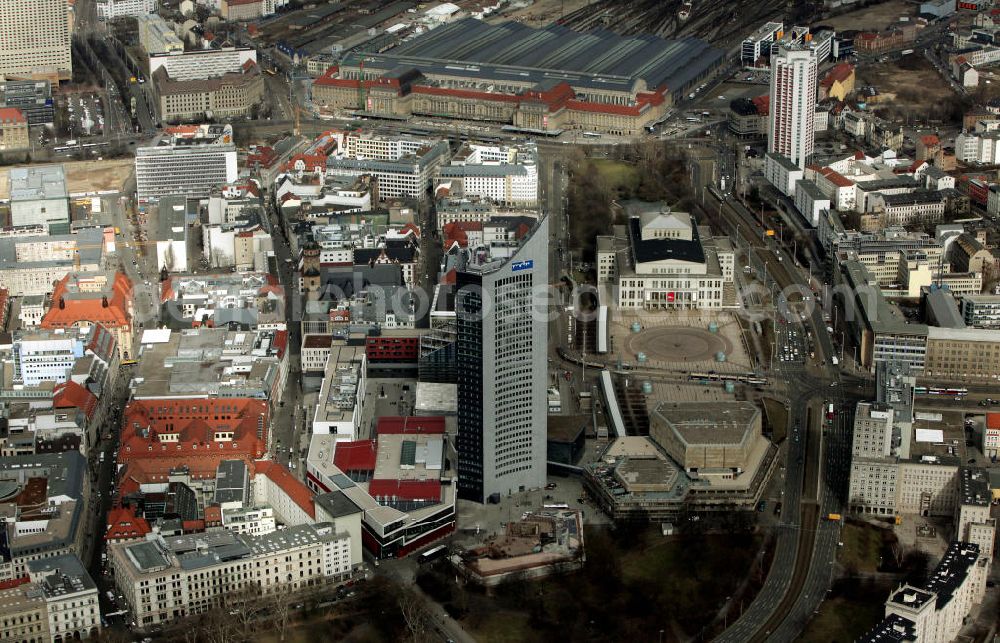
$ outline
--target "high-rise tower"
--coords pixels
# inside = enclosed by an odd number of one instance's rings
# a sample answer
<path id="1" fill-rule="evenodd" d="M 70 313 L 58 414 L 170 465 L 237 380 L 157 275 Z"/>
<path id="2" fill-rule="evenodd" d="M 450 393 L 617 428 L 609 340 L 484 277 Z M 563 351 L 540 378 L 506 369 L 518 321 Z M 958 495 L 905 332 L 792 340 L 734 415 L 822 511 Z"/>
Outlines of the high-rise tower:
<path id="1" fill-rule="evenodd" d="M 466 266 L 456 272 L 456 357 L 458 388 L 457 412 L 458 496 L 464 499 L 485 503 L 495 494 L 502 496 L 544 485 L 546 476 L 547 372 L 547 329 L 544 290 L 548 283 L 548 218 L 543 218 L 516 246 L 473 250 Z"/>
<path id="2" fill-rule="evenodd" d="M 814 125 L 817 96 L 817 60 L 815 51 L 805 45 L 794 43 L 780 43 L 772 55 L 771 70 L 768 139 L 768 151 L 780 153 L 790 159 L 801 168 L 805 167 L 808 158 L 812 155 L 814 147 Z"/>

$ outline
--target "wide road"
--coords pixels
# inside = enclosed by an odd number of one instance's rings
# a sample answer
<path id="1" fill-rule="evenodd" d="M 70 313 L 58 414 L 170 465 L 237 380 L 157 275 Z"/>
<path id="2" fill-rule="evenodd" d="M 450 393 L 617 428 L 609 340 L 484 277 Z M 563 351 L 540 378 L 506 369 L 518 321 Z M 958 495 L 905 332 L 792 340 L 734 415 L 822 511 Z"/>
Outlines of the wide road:
<path id="1" fill-rule="evenodd" d="M 822 599 L 828 583 L 840 525 L 818 519 L 822 515 L 839 512 L 843 482 L 847 471 L 846 463 L 838 458 L 824 458 L 823 431 L 818 405 L 831 401 L 839 405 L 841 395 L 839 373 L 829 362 L 834 349 L 818 306 L 814 306 L 805 320 L 793 315 L 786 315 L 789 326 L 810 332 L 816 341 L 817 359 L 812 362 L 778 362 L 770 375 L 771 385 L 780 387 L 783 381 L 788 399 L 793 400 L 790 410 L 790 421 L 793 428 L 788 444 L 783 521 L 779 527 L 774 559 L 764 585 L 751 605 L 736 622 L 717 639 L 736 643 L 751 640 L 794 640 L 804 623 L 803 614 L 811 614 Z M 805 276 L 791 265 L 790 256 L 767 237 L 753 213 L 731 196 L 727 196 L 720 205 L 722 216 L 729 224 L 735 244 L 771 292 L 771 305 L 785 298 L 773 291 L 795 285 L 800 291 L 809 292 Z M 810 403 L 814 409 L 813 422 L 808 421 Z"/>

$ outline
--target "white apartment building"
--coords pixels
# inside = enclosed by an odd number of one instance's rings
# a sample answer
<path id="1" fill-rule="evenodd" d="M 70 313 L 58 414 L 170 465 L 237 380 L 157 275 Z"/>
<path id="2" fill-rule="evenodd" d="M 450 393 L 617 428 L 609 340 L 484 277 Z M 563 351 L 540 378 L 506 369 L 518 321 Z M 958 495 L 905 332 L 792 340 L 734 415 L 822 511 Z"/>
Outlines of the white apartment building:
<path id="1" fill-rule="evenodd" d="M 987 164 L 992 164 L 1000 162 L 1000 132 L 993 131 L 984 133 L 970 133 L 964 132 L 956 136 L 955 143 L 956 159 L 961 162 Z"/>
<path id="2" fill-rule="evenodd" d="M 800 214 L 807 223 L 814 227 L 819 225 L 820 213 L 831 208 L 832 204 L 831 199 L 811 180 L 801 180 L 796 183 L 794 194 L 796 207 Z"/>
<path id="3" fill-rule="evenodd" d="M 983 599 L 988 565 L 982 560 L 979 547 L 973 543 L 955 540 L 949 546 L 942 559 L 931 573 L 928 581 L 921 586 L 902 585 L 891 593 L 885 605 L 885 619 L 857 640 L 866 643 L 874 643 L 882 641 L 918 641 L 922 643 L 949 643 L 956 640 L 970 612 Z"/>
<path id="4" fill-rule="evenodd" d="M 64 334 L 60 335 L 53 333 L 33 333 L 14 340 L 12 351 L 14 362 L 13 381 L 28 387 L 36 387 L 43 381 L 58 383 L 65 382 L 77 360 L 83 357 L 85 349 L 84 342 L 85 337 Z"/>
<path id="5" fill-rule="evenodd" d="M 983 429 L 983 435 L 982 444 L 984 455 L 991 458 L 1000 454 L 1000 423 L 1000 414 L 992 414 L 987 414 L 986 423 Z"/>
<path id="6" fill-rule="evenodd" d="M 435 192 L 446 187 L 451 197 L 476 197 L 502 204 L 521 206 L 535 206 L 538 200 L 537 151 L 532 147 L 495 146 L 466 143 L 458 150 L 449 163 L 440 167 L 435 180 Z"/>
<path id="7" fill-rule="evenodd" d="M 28 566 L 30 582 L 37 586 L 44 596 L 49 636 L 51 641 L 68 641 L 98 637 L 101 629 L 101 617 L 97 587 L 75 553 L 32 561 Z"/>
<path id="8" fill-rule="evenodd" d="M 771 66 L 769 122 L 768 133 L 768 151 L 781 153 L 799 167 L 804 168 L 814 149 L 814 126 L 817 91 L 817 54 L 813 49 L 793 43 L 787 44 L 777 45 L 777 52 L 772 55 Z"/>
<path id="9" fill-rule="evenodd" d="M 227 529 L 236 533 L 256 536 L 267 535 L 277 530 L 273 507 L 263 506 L 265 507 L 243 507 L 223 508 L 222 513 L 223 526 Z"/>
<path id="10" fill-rule="evenodd" d="M 369 174 L 376 178 L 379 198 L 383 200 L 397 198 L 425 199 L 432 180 L 439 166 L 448 159 L 449 149 L 447 142 L 442 140 L 434 141 L 419 139 L 393 139 L 377 136 L 359 136 L 349 135 L 345 141 L 346 154 L 328 157 L 326 164 L 326 173 L 336 176 L 349 176 L 353 177 Z"/>
<path id="11" fill-rule="evenodd" d="M 979 547 L 981 558 L 989 565 L 993 557 L 996 526 L 996 520 L 991 517 L 991 504 L 992 494 L 986 471 L 982 469 L 962 468 L 959 479 L 959 497 L 955 514 L 955 538 L 964 542 L 972 543 Z"/>
<path id="12" fill-rule="evenodd" d="M 141 14 L 137 16 L 139 42 L 143 49 L 150 55 L 161 53 L 184 52 L 184 42 L 177 36 L 170 24 L 156 14 Z"/>
<path id="13" fill-rule="evenodd" d="M 0 22 L 3 26 L 3 36 L 0 40 L 0 76 L 7 78 L 27 78 L 57 82 L 72 79 L 72 60 L 68 10 L 69 4 L 64 0 L 0 0 Z"/>
<path id="14" fill-rule="evenodd" d="M 143 542 L 109 544 L 109 560 L 114 572 L 115 583 L 139 628 L 144 629 L 221 606 L 226 598 L 244 591 L 260 592 L 265 595 L 277 592 L 290 593 L 311 586 L 348 577 L 352 571 L 351 537 L 345 533 L 338 533 L 329 522 L 295 526 L 257 536 L 235 533 L 227 530 L 166 538 L 151 533 Z"/>
<path id="15" fill-rule="evenodd" d="M 718 308 L 735 305 L 735 300 L 726 300 L 723 293 L 733 285 L 735 254 L 728 240 L 711 237 L 709 228 L 697 228 L 689 214 L 655 210 L 649 210 L 630 216 L 627 226 L 615 226 L 614 235 L 598 237 L 597 261 L 599 272 L 599 286 L 611 287 L 613 299 L 620 308 L 671 309 L 689 309 Z"/>
<path id="16" fill-rule="evenodd" d="M 136 178 L 138 199 L 143 202 L 171 195 L 182 195 L 194 197 L 208 197 L 213 189 L 235 182 L 238 177 L 237 152 L 233 142 L 231 125 L 201 125 L 193 136 L 176 135 L 160 138 L 150 145 L 136 148 Z"/>
<path id="17" fill-rule="evenodd" d="M 796 194 L 796 186 L 804 177 L 804 171 L 789 158 L 781 153 L 770 152 L 765 155 L 765 177 L 769 183 L 790 198 Z"/>
<path id="18" fill-rule="evenodd" d="M 137 16 L 150 14 L 155 12 L 157 7 L 157 0 L 96 0 L 96 7 L 99 19 L 103 20 L 107 20 L 125 16 Z"/>
<path id="19" fill-rule="evenodd" d="M 227 73 L 239 73 L 247 62 L 257 63 L 257 50 L 243 47 L 237 48 L 229 47 L 220 49 L 208 49 L 185 52 L 181 51 L 149 55 L 149 70 L 150 76 L 163 66 L 171 80 L 178 81 L 203 80 L 220 76 Z"/>

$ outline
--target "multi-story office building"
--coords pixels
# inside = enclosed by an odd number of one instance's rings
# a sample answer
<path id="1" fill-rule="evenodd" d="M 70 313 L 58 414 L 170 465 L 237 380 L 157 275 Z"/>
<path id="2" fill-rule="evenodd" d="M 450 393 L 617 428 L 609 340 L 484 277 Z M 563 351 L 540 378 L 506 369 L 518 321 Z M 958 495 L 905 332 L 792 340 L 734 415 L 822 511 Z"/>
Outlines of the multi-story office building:
<path id="1" fill-rule="evenodd" d="M 849 490 L 849 503 L 853 510 L 892 516 L 896 512 L 898 456 L 907 456 L 902 452 L 909 449 L 909 435 L 903 445 L 901 429 L 897 423 L 908 410 L 903 407 L 898 417 L 893 406 L 883 403 L 862 402 L 857 404 L 854 418 L 851 467 Z M 912 397 L 912 387 L 907 394 Z"/>
<path id="2" fill-rule="evenodd" d="M 141 14 L 137 16 L 139 42 L 143 49 L 150 55 L 161 53 L 184 52 L 184 43 L 175 33 L 171 26 L 162 18 L 155 14 Z"/>
<path id="3" fill-rule="evenodd" d="M 185 52 L 154 54 L 149 57 L 149 70 L 151 75 L 161 68 L 165 68 L 169 77 L 175 81 L 202 80 L 240 71 L 247 62 L 257 63 L 257 49 L 227 47 L 219 49 L 208 49 Z"/>
<path id="4" fill-rule="evenodd" d="M 51 88 L 51 83 L 45 80 L 9 80 L 0 83 L 0 106 L 17 108 L 23 113 L 29 125 L 52 124 L 54 120 L 54 112 Z"/>
<path id="5" fill-rule="evenodd" d="M 96 0 L 96 8 L 100 20 L 107 20 L 125 16 L 135 16 L 146 15 L 156 12 L 157 0 Z"/>
<path id="6" fill-rule="evenodd" d="M 326 173 L 338 176 L 360 176 L 368 173 L 376 178 L 379 199 L 401 198 L 425 199 L 432 180 L 438 168 L 447 158 L 449 151 L 448 142 L 422 140 L 419 148 L 411 149 L 407 144 L 408 140 L 391 141 L 376 137 L 347 137 L 345 156 L 330 156 L 326 161 Z"/>
<path id="7" fill-rule="evenodd" d="M 445 187 L 451 197 L 476 197 L 502 204 L 525 206 L 535 206 L 538 198 L 537 153 L 534 147 L 521 147 L 465 143 L 451 159 L 450 163 L 439 168 L 436 179 L 436 192 Z"/>
<path id="8" fill-rule="evenodd" d="M 971 327 L 996 329 L 1000 327 L 1000 295 L 964 295 L 960 301 L 961 313 L 966 325 Z"/>
<path id="9" fill-rule="evenodd" d="M 55 383 L 65 382 L 77 361 L 84 355 L 86 336 L 48 332 L 37 332 L 18 335 L 14 340 L 12 350 L 14 365 L 13 382 L 22 384 L 29 387 L 36 387 L 40 382 L 47 381 Z"/>
<path id="10" fill-rule="evenodd" d="M 0 39 L 0 77 L 8 79 L 42 79 L 57 82 L 72 78 L 72 61 L 68 11 L 68 3 L 64 0 L 0 0 L 0 24 L 4 25 L 3 35 Z"/>
<path id="11" fill-rule="evenodd" d="M 817 53 L 811 48 L 795 44 L 778 45 L 776 54 L 772 55 L 770 94 L 768 141 L 768 152 L 777 152 L 787 157 L 799 167 L 804 168 L 814 149 L 814 126 L 817 91 Z"/>
<path id="12" fill-rule="evenodd" d="M 455 307 L 457 323 L 458 433 L 456 444 L 458 456 L 458 493 L 460 498 L 481 502 L 544 485 L 546 475 L 546 400 L 547 344 L 546 321 L 537 297 L 548 282 L 548 219 L 544 218 L 521 242 L 513 242 L 506 248 L 495 246 L 491 256 L 471 255 L 456 275 Z"/>
<path id="13" fill-rule="evenodd" d="M 771 44 L 779 37 L 784 28 L 783 22 L 767 22 L 755 31 L 743 41 L 741 49 L 741 59 L 744 64 L 753 64 L 763 55 L 769 55 Z"/>
<path id="14" fill-rule="evenodd" d="M 43 225 L 49 234 L 64 234 L 69 233 L 70 216 L 69 211 L 69 202 L 63 165 L 46 165 L 14 168 L 10 170 L 10 197 L 11 225 L 16 226 Z"/>
<path id="15" fill-rule="evenodd" d="M 942 328 L 933 326 L 928 328 L 924 375 L 934 380 L 996 383 L 1000 377 L 1000 330 L 990 330 L 971 328 Z"/>
<path id="16" fill-rule="evenodd" d="M 264 99 L 264 78 L 256 64 L 248 61 L 242 68 L 209 79 L 176 80 L 169 77 L 166 67 L 162 67 L 152 74 L 152 79 L 159 103 L 158 110 L 161 119 L 166 122 L 202 121 L 209 116 L 220 119 L 249 118 Z"/>
<path id="17" fill-rule="evenodd" d="M 165 135 L 150 145 L 136 148 L 136 171 L 137 193 L 139 201 L 157 200 L 167 195 L 183 195 L 195 197 L 208 197 L 215 188 L 232 183 L 237 179 L 237 151 L 233 142 L 231 125 L 202 125 L 168 129 Z"/>
<path id="18" fill-rule="evenodd" d="M 96 272 L 102 268 L 104 249 L 102 230 L 96 228 L 82 230 L 76 234 L 36 236 L 45 232 L 43 227 L 32 228 L 36 234 L 32 236 L 21 236 L 0 237 L 0 286 L 7 290 L 11 296 L 33 296 L 44 295 L 52 291 L 53 285 L 71 271 L 84 272 Z M 22 306 L 22 316 L 27 310 Z"/>
<path id="19" fill-rule="evenodd" d="M 114 572 L 115 582 L 139 628 L 143 629 L 218 607 L 230 596 L 288 593 L 326 582 L 340 580 L 349 576 L 352 570 L 351 536 L 345 532 L 338 532 L 330 522 L 294 526 L 262 535 L 239 534 L 226 530 L 186 536 L 164 537 L 151 534 L 142 542 L 109 544 L 109 559 Z"/>

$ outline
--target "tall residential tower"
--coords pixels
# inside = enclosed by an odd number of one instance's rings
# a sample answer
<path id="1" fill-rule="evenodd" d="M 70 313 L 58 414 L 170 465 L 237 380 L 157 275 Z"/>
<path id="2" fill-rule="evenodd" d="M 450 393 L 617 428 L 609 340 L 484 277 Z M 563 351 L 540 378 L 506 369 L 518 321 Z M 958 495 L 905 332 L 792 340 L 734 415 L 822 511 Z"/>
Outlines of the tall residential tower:
<path id="1" fill-rule="evenodd" d="M 543 290 L 548 284 L 548 218 L 544 218 L 523 238 L 475 249 L 464 266 L 457 271 L 455 308 L 457 325 L 458 433 L 458 497 L 479 502 L 544 485 L 546 476 L 547 366 L 547 334 Z"/>
<path id="2" fill-rule="evenodd" d="M 777 52 L 772 55 L 771 71 L 768 139 L 768 151 L 783 154 L 801 168 L 805 167 L 808 158 L 812 155 L 814 147 L 814 123 L 817 98 L 817 59 L 815 51 L 806 45 L 794 43 L 777 45 Z"/>
<path id="3" fill-rule="evenodd" d="M 0 75 L 7 79 L 43 79 L 55 82 L 72 79 L 71 45 L 68 18 L 68 0 L 0 0 L 0 23 L 4 26 L 0 33 Z"/>

